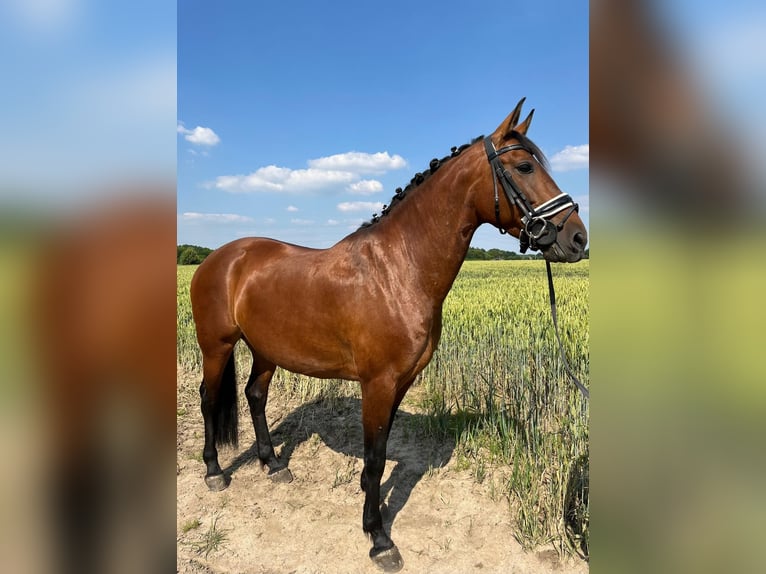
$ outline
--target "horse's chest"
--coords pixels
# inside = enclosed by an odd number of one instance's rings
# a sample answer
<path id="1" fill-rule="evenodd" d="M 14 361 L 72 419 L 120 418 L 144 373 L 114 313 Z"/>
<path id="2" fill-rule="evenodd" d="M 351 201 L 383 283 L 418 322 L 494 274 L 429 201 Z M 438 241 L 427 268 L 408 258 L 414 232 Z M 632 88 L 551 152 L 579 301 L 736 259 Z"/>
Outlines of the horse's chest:
<path id="1" fill-rule="evenodd" d="M 378 339 L 379 349 L 391 366 L 397 365 L 395 370 L 403 372 L 412 372 L 413 376 L 418 373 L 428 364 L 438 344 L 441 332 L 441 309 L 435 312 L 427 313 L 413 313 L 393 328 L 387 330 L 387 334 Z"/>

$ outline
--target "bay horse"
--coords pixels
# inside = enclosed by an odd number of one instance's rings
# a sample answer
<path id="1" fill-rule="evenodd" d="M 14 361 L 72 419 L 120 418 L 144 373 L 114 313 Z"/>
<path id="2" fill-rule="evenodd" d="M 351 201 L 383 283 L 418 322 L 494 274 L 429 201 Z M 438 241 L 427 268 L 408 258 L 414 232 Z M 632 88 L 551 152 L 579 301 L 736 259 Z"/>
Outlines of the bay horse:
<path id="1" fill-rule="evenodd" d="M 392 573 L 404 565 L 399 551 L 383 527 L 380 506 L 380 484 L 385 465 L 387 441 L 395 413 L 407 390 L 430 360 L 439 342 L 442 322 L 442 306 L 465 257 L 474 231 L 487 222 L 540 250 L 548 261 L 575 262 L 582 259 L 588 236 L 572 199 L 560 191 L 547 171 L 543 153 L 526 136 L 534 110 L 519 124 L 523 98 L 490 137 L 453 149 L 452 156 L 432 161 L 428 172 L 417 174 L 405 191 L 400 189 L 384 212 L 328 249 L 313 249 L 264 238 L 244 238 L 228 243 L 210 254 L 198 268 L 190 284 L 192 310 L 203 361 L 203 380 L 200 389 L 205 439 L 203 454 L 206 482 L 211 491 L 225 489 L 228 483 L 219 465 L 216 443 L 237 444 L 236 388 L 233 349 L 243 339 L 254 359 L 245 391 L 255 429 L 258 458 L 274 480 L 289 482 L 293 477 L 274 453 L 265 415 L 269 384 L 277 367 L 314 377 L 354 380 L 361 383 L 364 456 L 361 487 L 365 494 L 362 527 L 373 543 L 369 555 L 377 566 Z"/>

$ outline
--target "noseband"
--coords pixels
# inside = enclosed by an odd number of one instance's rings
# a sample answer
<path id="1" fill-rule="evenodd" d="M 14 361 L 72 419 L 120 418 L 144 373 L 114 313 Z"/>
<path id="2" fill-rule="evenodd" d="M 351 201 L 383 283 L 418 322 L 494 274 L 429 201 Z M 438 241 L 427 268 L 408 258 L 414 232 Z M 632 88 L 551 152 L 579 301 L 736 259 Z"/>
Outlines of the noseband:
<path id="1" fill-rule="evenodd" d="M 484 139 L 485 150 L 493 172 L 494 204 L 497 226 L 502 234 L 508 233 L 500 224 L 500 209 L 497 183 L 499 179 L 509 203 L 517 206 L 522 213 L 521 221 L 524 226 L 519 235 L 521 253 L 525 253 L 529 247 L 542 250 L 555 242 L 558 233 L 572 214 L 578 211 L 579 207 L 568 194 L 562 193 L 534 208 L 521 190 L 516 186 L 510 172 L 499 159 L 500 155 L 515 150 L 523 150 L 536 157 L 534 153 L 522 144 L 513 144 L 496 150 L 489 136 Z M 557 225 L 550 221 L 552 217 L 566 209 L 570 209 L 561 222 Z"/>

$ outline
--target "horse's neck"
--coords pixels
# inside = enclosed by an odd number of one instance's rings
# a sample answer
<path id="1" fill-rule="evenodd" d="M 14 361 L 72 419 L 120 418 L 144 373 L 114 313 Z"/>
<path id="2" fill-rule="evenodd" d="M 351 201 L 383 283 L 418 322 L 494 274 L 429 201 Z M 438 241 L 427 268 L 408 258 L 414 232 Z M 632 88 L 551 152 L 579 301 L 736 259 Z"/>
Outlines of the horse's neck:
<path id="1" fill-rule="evenodd" d="M 479 224 L 474 207 L 467 196 L 478 176 L 468 157 L 458 157 L 446 163 L 410 193 L 406 200 L 378 223 L 381 233 L 391 241 L 397 238 L 404 243 L 401 249 L 406 258 L 400 263 L 407 267 L 406 271 L 437 304 L 441 304 L 448 293 L 466 255 L 473 234 Z"/>

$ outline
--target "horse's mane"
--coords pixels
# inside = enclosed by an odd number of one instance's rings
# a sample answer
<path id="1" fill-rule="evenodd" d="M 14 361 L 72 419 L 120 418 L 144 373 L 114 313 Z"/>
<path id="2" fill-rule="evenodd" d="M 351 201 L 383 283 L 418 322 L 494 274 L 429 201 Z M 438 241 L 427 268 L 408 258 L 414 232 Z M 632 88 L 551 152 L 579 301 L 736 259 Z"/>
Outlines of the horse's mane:
<path id="1" fill-rule="evenodd" d="M 372 219 L 363 223 L 359 229 L 370 227 L 384 217 L 397 205 L 413 190 L 422 184 L 425 180 L 439 169 L 443 164 L 459 155 L 466 149 L 485 138 L 483 134 L 472 139 L 471 141 L 460 146 L 453 146 L 451 149 L 451 154 L 440 159 L 434 158 L 429 163 L 429 168 L 422 172 L 416 173 L 404 188 L 399 187 L 395 190 L 395 194 L 391 199 L 387 205 L 384 205 L 380 215 L 374 213 Z M 513 131 L 512 136 L 525 146 L 545 169 L 549 171 L 549 164 L 547 159 L 540 148 L 529 139 L 526 135 Z"/>

